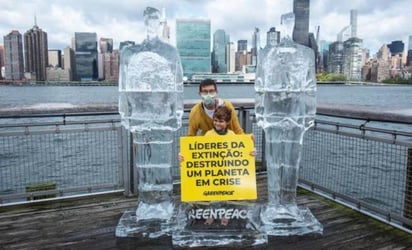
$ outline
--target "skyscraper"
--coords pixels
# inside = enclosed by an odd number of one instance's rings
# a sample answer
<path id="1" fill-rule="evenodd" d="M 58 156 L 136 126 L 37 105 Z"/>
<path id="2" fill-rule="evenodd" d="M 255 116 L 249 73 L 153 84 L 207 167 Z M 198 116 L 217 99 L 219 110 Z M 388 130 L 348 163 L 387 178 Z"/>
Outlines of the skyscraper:
<path id="1" fill-rule="evenodd" d="M 106 74 L 105 69 L 107 68 L 111 68 L 106 66 L 106 63 L 110 63 L 110 60 L 106 60 L 106 57 L 110 59 L 112 52 L 113 54 L 113 39 L 111 38 L 100 38 L 99 40 L 99 44 L 100 52 L 98 55 L 98 79 L 101 80 L 106 79 L 105 76 Z"/>
<path id="2" fill-rule="evenodd" d="M 23 79 L 24 71 L 23 50 L 23 46 L 22 35 L 16 30 L 12 30 L 8 35 L 4 36 L 5 58 L 5 80 L 19 80 Z"/>
<path id="3" fill-rule="evenodd" d="M 392 56 L 396 55 L 397 54 L 402 54 L 404 51 L 404 45 L 403 41 L 399 40 L 395 40 L 397 41 L 393 41 L 389 44 L 388 45 L 389 48 Z"/>
<path id="4" fill-rule="evenodd" d="M 351 10 L 350 13 L 350 19 L 351 33 L 351 37 L 357 37 L 357 10 Z"/>
<path id="5" fill-rule="evenodd" d="M 319 68 L 321 72 L 326 72 L 328 69 L 328 59 L 329 47 L 331 43 L 331 42 L 323 40 L 321 40 L 319 44 L 320 58 L 319 64 Z"/>
<path id="6" fill-rule="evenodd" d="M 258 54 L 261 48 L 260 43 L 260 32 L 259 28 L 255 27 L 255 29 L 252 36 L 252 46 L 251 50 L 252 62 L 251 64 L 254 66 L 258 65 L 257 64 Z"/>
<path id="7" fill-rule="evenodd" d="M 64 56 L 64 70 L 67 72 L 69 80 L 70 81 L 77 79 L 75 75 L 76 71 L 75 56 L 75 54 L 72 48 L 68 47 L 67 47 L 63 50 Z"/>
<path id="8" fill-rule="evenodd" d="M 48 66 L 48 48 L 47 33 L 43 31 L 35 24 L 32 29 L 25 32 L 24 37 L 24 48 L 25 68 L 25 72 L 31 73 L 31 78 L 38 81 L 46 81 L 46 69 Z"/>
<path id="9" fill-rule="evenodd" d="M 113 39 L 111 38 L 100 38 L 99 43 L 100 53 L 109 53 L 113 52 Z"/>
<path id="10" fill-rule="evenodd" d="M 61 50 L 48 50 L 48 62 L 49 60 L 48 66 L 55 67 L 62 67 L 61 58 Z"/>
<path id="11" fill-rule="evenodd" d="M 294 0 L 293 5 L 293 12 L 295 15 L 295 23 L 293 33 L 293 40 L 298 43 L 307 46 L 309 46 L 309 16 L 310 0 Z"/>
<path id="12" fill-rule="evenodd" d="M 242 71 L 244 66 L 247 65 L 247 40 L 238 40 L 237 43 L 237 51 L 235 57 L 235 71 Z"/>
<path id="13" fill-rule="evenodd" d="M 75 32 L 74 40 L 74 44 L 76 69 L 76 74 L 77 80 L 82 81 L 89 81 L 96 80 L 98 76 L 97 67 L 97 33 L 79 32 Z"/>
<path id="14" fill-rule="evenodd" d="M 233 42 L 230 42 L 226 44 L 226 58 L 227 72 L 230 73 L 234 73 L 235 71 L 236 60 L 235 57 L 235 46 Z"/>
<path id="15" fill-rule="evenodd" d="M 170 35 L 170 28 L 167 23 L 166 10 L 165 8 L 162 8 L 162 16 L 160 24 L 162 26 L 162 30 L 161 39 L 165 42 L 169 43 Z"/>
<path id="16" fill-rule="evenodd" d="M 273 46 L 279 44 L 280 40 L 280 33 L 278 30 L 277 32 L 275 27 L 271 27 L 269 31 L 267 33 L 267 37 L 266 46 Z"/>
<path id="17" fill-rule="evenodd" d="M 103 59 L 104 57 L 104 79 L 108 81 L 117 81 L 119 77 L 119 51 L 117 50 L 113 50 L 113 52 L 104 54 Z"/>
<path id="18" fill-rule="evenodd" d="M 176 19 L 176 46 L 179 52 L 184 76 L 190 79 L 193 74 L 200 73 L 211 73 L 211 33 L 211 22 L 207 19 Z"/>
<path id="19" fill-rule="evenodd" d="M 408 66 L 412 65 L 412 35 L 409 36 L 408 46 L 407 57 L 407 61 L 406 65 Z"/>
<path id="20" fill-rule="evenodd" d="M 4 61 L 5 55 L 4 46 L 2 45 L 0 45 L 0 79 L 4 79 L 4 76 L 2 72 L 2 68 L 3 68 L 5 64 L 5 59 Z"/>
<path id="21" fill-rule="evenodd" d="M 226 46 L 229 42 L 229 37 L 225 32 L 223 29 L 219 29 L 217 30 L 216 30 L 213 36 L 213 44 L 212 65 L 212 72 L 215 73 L 226 73 L 228 72 L 226 56 Z"/>
<path id="22" fill-rule="evenodd" d="M 237 50 L 238 52 L 243 51 L 247 51 L 247 40 L 238 40 L 237 43 Z"/>
<path id="23" fill-rule="evenodd" d="M 344 53 L 343 57 L 344 59 L 343 68 L 343 72 L 347 79 L 352 80 L 356 80 L 360 81 L 361 79 L 361 70 L 363 65 L 362 60 L 363 51 L 362 48 L 362 39 L 356 38 L 357 37 L 352 37 L 345 41 L 343 45 L 344 49 Z"/>
<path id="24" fill-rule="evenodd" d="M 329 45 L 328 58 L 328 62 L 327 71 L 328 73 L 343 74 L 344 54 L 343 46 L 343 42 L 341 41 L 335 41 Z"/>

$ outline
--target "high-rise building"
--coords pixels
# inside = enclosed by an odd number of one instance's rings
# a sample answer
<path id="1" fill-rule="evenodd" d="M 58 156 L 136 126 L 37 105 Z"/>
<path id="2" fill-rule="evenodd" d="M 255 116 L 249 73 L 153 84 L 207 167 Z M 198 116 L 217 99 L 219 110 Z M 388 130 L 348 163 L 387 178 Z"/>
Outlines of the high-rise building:
<path id="1" fill-rule="evenodd" d="M 247 51 L 247 40 L 238 40 L 237 43 L 237 50 L 238 52 L 243 51 Z"/>
<path id="2" fill-rule="evenodd" d="M 344 42 L 343 46 L 344 48 L 344 55 L 343 72 L 347 79 L 360 81 L 361 79 L 361 70 L 363 65 L 362 60 L 363 58 L 362 39 L 356 38 L 357 37 L 352 37 Z"/>
<path id="3" fill-rule="evenodd" d="M 169 43 L 170 37 L 170 28 L 167 23 L 166 10 L 165 8 L 162 8 L 162 17 L 160 23 L 160 24 L 162 27 L 162 32 L 161 36 L 160 36 L 163 41 Z"/>
<path id="4" fill-rule="evenodd" d="M 407 60 L 406 65 L 408 66 L 412 65 L 412 35 L 410 35 L 409 38 L 408 45 Z"/>
<path id="5" fill-rule="evenodd" d="M 329 47 L 331 43 L 331 42 L 323 40 L 321 40 L 319 44 L 320 59 L 319 62 L 319 70 L 322 72 L 326 72 L 328 67 L 328 57 Z"/>
<path id="6" fill-rule="evenodd" d="M 327 72 L 330 73 L 339 74 L 343 74 L 344 55 L 343 48 L 343 42 L 341 41 L 335 41 L 329 45 L 328 55 L 328 59 L 326 60 L 328 61 Z"/>
<path id="7" fill-rule="evenodd" d="M 176 19 L 176 46 L 179 52 L 184 76 L 190 79 L 193 74 L 198 73 L 211 73 L 211 22 L 207 19 Z"/>
<path id="8" fill-rule="evenodd" d="M 106 54 L 110 57 L 109 55 L 113 52 L 113 39 L 111 38 L 100 38 L 99 40 L 99 44 L 100 52 L 98 55 L 98 79 L 100 80 L 104 80 L 105 78 L 105 72 L 106 64 L 105 66 L 106 61 L 105 56 L 106 58 Z"/>
<path id="9" fill-rule="evenodd" d="M 383 44 L 379 50 L 376 55 L 376 60 L 372 61 L 371 71 L 371 75 L 370 80 L 374 82 L 380 82 L 386 79 L 390 79 L 391 54 L 389 48 L 386 44 Z"/>
<path id="10" fill-rule="evenodd" d="M 61 50 L 48 50 L 48 66 L 55 67 L 55 68 L 60 67 L 60 68 L 62 67 L 61 58 L 62 57 Z"/>
<path id="11" fill-rule="evenodd" d="M 351 33 L 351 37 L 357 37 L 357 10 L 351 10 L 350 13 L 350 21 Z"/>
<path id="12" fill-rule="evenodd" d="M 216 30 L 213 36 L 213 42 L 212 63 L 212 73 L 227 73 L 228 71 L 226 56 L 226 46 L 230 41 L 229 42 L 229 37 L 223 29 L 220 29 Z"/>
<path id="13" fill-rule="evenodd" d="M 76 69 L 76 74 L 77 80 L 82 81 L 88 81 L 97 80 L 98 75 L 97 66 L 97 33 L 81 32 L 75 32 L 74 41 L 74 45 Z"/>
<path id="14" fill-rule="evenodd" d="M 406 55 L 404 50 L 405 48 L 403 41 L 399 40 L 395 40 L 397 41 L 393 41 L 389 44 L 386 46 L 389 48 L 390 54 L 390 74 L 391 78 L 402 77 L 403 73 L 403 67 L 407 62 L 407 60 Z"/>
<path id="15" fill-rule="evenodd" d="M 397 41 L 392 41 L 389 45 L 388 43 L 388 48 L 389 48 L 392 55 L 393 56 L 397 54 L 400 54 L 404 52 L 404 45 L 403 41 L 399 40 L 395 40 Z"/>
<path id="16" fill-rule="evenodd" d="M 237 50 L 235 56 L 235 71 L 242 71 L 244 66 L 247 65 L 247 40 L 238 40 L 237 43 Z"/>
<path id="17" fill-rule="evenodd" d="M 230 42 L 226 44 L 226 55 L 227 61 L 226 59 L 227 71 L 229 73 L 234 73 L 235 71 L 236 62 L 235 55 L 236 55 L 235 50 L 235 44 L 232 42 Z"/>
<path id="18" fill-rule="evenodd" d="M 31 79 L 39 81 L 46 81 L 46 69 L 48 66 L 48 48 L 47 33 L 37 26 L 36 22 L 32 29 L 25 32 L 24 37 L 24 48 L 25 68 L 25 72 L 30 73 Z"/>
<path id="19" fill-rule="evenodd" d="M 24 73 L 23 49 L 23 44 L 22 35 L 16 30 L 12 30 L 8 35 L 4 36 L 5 58 L 5 80 L 19 80 L 23 79 Z"/>
<path id="20" fill-rule="evenodd" d="M 409 35 L 408 44 L 408 50 L 412 50 L 412 35 Z"/>
<path id="21" fill-rule="evenodd" d="M 64 69 L 67 73 L 69 79 L 68 80 L 68 81 L 72 81 L 78 78 L 76 76 L 76 71 L 75 54 L 73 49 L 69 47 L 67 47 L 63 50 L 64 56 L 64 60 L 63 65 L 64 63 Z"/>
<path id="22" fill-rule="evenodd" d="M 260 32 L 259 28 L 255 27 L 255 29 L 252 36 L 252 46 L 251 51 L 252 57 L 252 61 L 251 65 L 256 66 L 257 64 L 258 55 L 261 48 L 260 43 Z"/>
<path id="23" fill-rule="evenodd" d="M 275 27 L 271 27 L 267 33 L 267 37 L 266 46 L 274 46 L 278 44 L 279 44 L 280 40 L 280 33 L 278 30 L 277 32 Z"/>
<path id="24" fill-rule="evenodd" d="M 0 45 L 0 79 L 4 79 L 4 73 L 3 75 L 2 70 L 5 65 L 5 59 L 4 46 L 2 45 Z"/>
<path id="25" fill-rule="evenodd" d="M 100 38 L 99 43 L 100 53 L 111 53 L 113 50 L 113 39 L 111 38 Z"/>
<path id="26" fill-rule="evenodd" d="M 298 43 L 307 46 L 309 46 L 309 20 L 310 4 L 310 0 L 294 0 L 293 3 L 293 12 L 295 16 L 295 23 L 293 31 L 293 40 Z"/>
<path id="27" fill-rule="evenodd" d="M 104 56 L 104 79 L 107 81 L 117 81 L 119 77 L 119 51 L 114 49 L 112 53 L 105 53 Z"/>

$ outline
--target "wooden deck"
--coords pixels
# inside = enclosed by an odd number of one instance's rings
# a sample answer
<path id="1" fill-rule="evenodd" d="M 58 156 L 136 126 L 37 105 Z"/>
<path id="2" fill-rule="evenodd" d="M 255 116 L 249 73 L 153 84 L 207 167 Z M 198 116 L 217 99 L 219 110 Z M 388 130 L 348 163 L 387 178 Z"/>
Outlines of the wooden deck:
<path id="1" fill-rule="evenodd" d="M 115 238 L 115 229 L 120 217 L 124 211 L 136 208 L 136 198 L 127 198 L 120 194 L 111 194 L 64 201 L 35 203 L 27 205 L 0 207 L 0 249 L 117 249 L 173 249 L 170 236 L 154 240 L 144 240 L 137 238 Z M 324 227 L 323 235 L 312 235 L 281 237 L 269 237 L 268 245 L 256 247 L 246 247 L 242 249 L 396 249 L 412 249 L 412 235 L 391 227 L 323 198 L 305 191 L 299 191 L 298 197 L 298 204 L 308 207 Z M 260 199 L 264 199 L 266 187 L 264 177 L 258 176 L 258 190 Z M 193 248 L 197 249 L 210 249 L 208 248 Z"/>

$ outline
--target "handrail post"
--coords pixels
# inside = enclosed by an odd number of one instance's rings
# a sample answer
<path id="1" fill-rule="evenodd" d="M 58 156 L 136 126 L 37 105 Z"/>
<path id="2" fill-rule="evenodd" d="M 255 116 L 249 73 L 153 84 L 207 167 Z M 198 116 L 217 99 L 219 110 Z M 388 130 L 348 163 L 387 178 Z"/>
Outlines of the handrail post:
<path id="1" fill-rule="evenodd" d="M 405 187 L 404 204 L 404 217 L 409 218 L 407 219 L 412 219 L 412 148 L 408 148 L 407 153 L 407 158 L 406 177 Z"/>
<path id="2" fill-rule="evenodd" d="M 131 143 L 131 135 L 128 130 L 126 130 L 122 125 L 120 135 L 121 133 L 121 138 L 120 142 L 121 152 L 120 162 L 122 170 L 124 187 L 124 192 L 125 196 L 132 196 L 136 193 L 134 181 L 134 174 L 133 161 L 132 157 L 129 157 L 132 155 L 132 151 L 133 149 Z"/>

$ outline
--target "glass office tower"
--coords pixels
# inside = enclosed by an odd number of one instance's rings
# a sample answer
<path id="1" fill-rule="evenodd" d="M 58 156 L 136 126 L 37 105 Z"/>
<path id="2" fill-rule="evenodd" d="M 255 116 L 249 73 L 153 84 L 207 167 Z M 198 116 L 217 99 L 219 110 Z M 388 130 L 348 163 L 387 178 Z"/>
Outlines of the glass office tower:
<path id="1" fill-rule="evenodd" d="M 211 24 L 210 20 L 200 19 L 176 19 L 176 46 L 179 52 L 184 76 L 190 79 L 193 74 L 204 73 L 211 73 Z"/>
<path id="2" fill-rule="evenodd" d="M 12 30 L 8 35 L 4 36 L 5 60 L 5 80 L 19 80 L 23 79 L 24 73 L 23 49 L 23 42 L 22 35 L 16 30 Z"/>
<path id="3" fill-rule="evenodd" d="M 355 37 L 352 37 L 344 42 L 343 46 L 344 50 L 343 61 L 343 72 L 347 79 L 360 81 L 361 79 L 361 70 L 363 65 L 362 61 L 363 51 L 362 47 L 363 47 L 363 40 Z"/>
<path id="4" fill-rule="evenodd" d="M 295 15 L 295 24 L 293 32 L 293 40 L 298 43 L 307 46 L 309 46 L 309 16 L 310 0 L 294 0 L 293 5 L 293 11 Z"/>
<path id="5" fill-rule="evenodd" d="M 215 73 L 227 73 L 228 71 L 227 61 L 226 56 L 226 45 L 230 42 L 229 39 L 229 35 L 227 35 L 223 29 L 219 29 L 215 31 L 213 38 L 212 68 L 212 72 Z"/>
<path id="6" fill-rule="evenodd" d="M 75 55 L 76 72 L 77 80 L 82 81 L 88 81 L 97 80 L 97 34 L 95 33 L 80 32 L 76 32 L 74 37 Z"/>
<path id="7" fill-rule="evenodd" d="M 412 35 L 410 35 L 409 38 L 408 45 L 407 60 L 407 64 L 408 66 L 412 65 Z"/>

